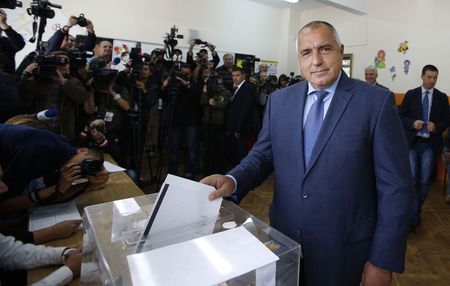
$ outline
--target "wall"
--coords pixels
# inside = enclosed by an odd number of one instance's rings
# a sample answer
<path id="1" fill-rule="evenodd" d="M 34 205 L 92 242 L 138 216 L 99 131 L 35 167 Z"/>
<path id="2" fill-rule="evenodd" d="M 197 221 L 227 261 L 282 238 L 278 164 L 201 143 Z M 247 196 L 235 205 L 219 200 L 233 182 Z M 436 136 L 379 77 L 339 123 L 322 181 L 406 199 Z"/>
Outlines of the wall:
<path id="1" fill-rule="evenodd" d="M 152 43 L 162 43 L 164 34 L 169 32 L 171 26 L 175 24 L 179 27 L 179 32 L 184 35 L 185 39 L 180 41 L 179 46 L 188 46 L 188 41 L 190 37 L 190 30 L 196 30 L 195 34 L 202 39 L 214 43 L 218 50 L 242 53 L 253 54 L 262 59 L 271 60 L 279 60 L 284 50 L 283 33 L 288 26 L 285 9 L 276 8 L 247 0 L 193 0 L 189 1 L 179 0 L 139 0 L 129 1 L 107 0 L 94 0 L 60 1 L 54 0 L 53 2 L 63 5 L 62 11 L 57 10 L 57 19 L 66 19 L 70 15 L 79 15 L 82 11 L 88 19 L 93 19 L 96 35 L 120 39 L 133 40 Z M 31 17 L 25 14 L 25 7 L 29 7 L 30 0 L 23 1 L 24 7 L 13 10 L 7 10 L 8 16 L 15 21 L 8 21 L 15 29 L 18 25 L 26 31 L 28 40 L 31 31 Z M 48 38 L 53 32 L 52 28 L 57 28 L 55 21 L 50 21 L 44 39 Z M 65 24 L 66 20 L 58 20 L 61 25 Z M 283 69 L 283 63 L 280 63 L 279 68 Z"/>
<path id="2" fill-rule="evenodd" d="M 303 25 L 312 20 L 326 20 L 335 25 L 346 47 L 344 52 L 353 53 L 353 77 L 364 79 L 364 67 L 373 64 L 378 50 L 382 49 L 386 51 L 386 68 L 378 70 L 379 76 L 378 81 L 395 92 L 403 93 L 410 89 L 421 85 L 420 73 L 423 66 L 427 64 L 433 64 L 437 66 L 440 72 L 436 87 L 446 93 L 450 93 L 450 82 L 446 79 L 450 77 L 450 65 L 446 57 L 450 41 L 448 34 L 448 29 L 450 22 L 448 15 L 450 8 L 450 2 L 438 0 L 369 0 L 368 14 L 364 16 L 355 15 L 333 7 L 327 7 L 301 12 L 301 21 Z M 407 39 L 410 48 L 405 55 L 397 51 L 399 44 Z M 407 75 L 403 72 L 403 62 L 407 59 L 411 61 L 410 71 Z M 396 77 L 392 81 L 392 75 L 389 69 L 393 65 L 396 69 Z"/>

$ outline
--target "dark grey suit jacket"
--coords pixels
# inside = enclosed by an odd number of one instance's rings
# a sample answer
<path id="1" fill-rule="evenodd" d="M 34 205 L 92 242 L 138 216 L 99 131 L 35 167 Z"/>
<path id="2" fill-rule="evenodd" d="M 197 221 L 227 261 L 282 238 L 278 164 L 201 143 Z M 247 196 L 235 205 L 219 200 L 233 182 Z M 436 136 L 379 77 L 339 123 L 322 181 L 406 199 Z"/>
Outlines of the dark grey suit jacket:
<path id="1" fill-rule="evenodd" d="M 275 172 L 275 185 L 273 201 L 270 208 L 270 223 L 277 229 L 302 244 L 304 268 L 302 279 L 307 286 L 338 285 L 359 285 L 364 263 L 369 260 L 378 267 L 398 272 L 404 271 L 404 259 L 412 193 L 412 180 L 408 157 L 408 148 L 393 97 L 388 90 L 370 86 L 358 80 L 350 79 L 343 72 L 325 118 L 311 157 L 311 164 L 305 168 L 303 149 L 303 114 L 308 85 L 304 82 L 279 90 L 270 96 L 262 128 L 257 142 L 247 157 L 229 173 L 237 179 L 237 196 L 239 200 L 250 190 L 261 184 L 271 172 Z"/>

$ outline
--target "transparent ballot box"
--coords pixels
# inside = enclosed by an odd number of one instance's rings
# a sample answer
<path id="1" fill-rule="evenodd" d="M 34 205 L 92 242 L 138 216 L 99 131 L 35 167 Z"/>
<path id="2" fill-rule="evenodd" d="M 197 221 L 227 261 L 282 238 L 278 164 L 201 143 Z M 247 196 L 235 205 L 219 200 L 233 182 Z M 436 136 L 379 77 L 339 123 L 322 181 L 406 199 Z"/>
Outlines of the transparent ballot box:
<path id="1" fill-rule="evenodd" d="M 231 228 L 242 226 L 277 256 L 275 278 L 275 285 L 298 285 L 301 249 L 300 245 L 265 223 L 251 215 L 233 203 L 223 200 L 218 217 L 214 219 L 206 218 L 193 224 L 188 225 L 153 234 L 144 239 L 143 233 L 149 220 L 150 215 L 158 195 L 152 194 L 138 197 L 110 202 L 86 207 L 84 211 L 83 220 L 85 231 L 83 239 L 83 257 L 80 281 L 82 285 L 134 285 L 127 257 L 136 253 L 143 253 L 167 246 L 199 238 L 229 230 Z M 257 269 L 219 284 L 220 286 L 263 285 L 257 282 Z M 199 285 L 192 281 L 192 285 Z M 230 244 L 236 243 L 230 240 Z"/>

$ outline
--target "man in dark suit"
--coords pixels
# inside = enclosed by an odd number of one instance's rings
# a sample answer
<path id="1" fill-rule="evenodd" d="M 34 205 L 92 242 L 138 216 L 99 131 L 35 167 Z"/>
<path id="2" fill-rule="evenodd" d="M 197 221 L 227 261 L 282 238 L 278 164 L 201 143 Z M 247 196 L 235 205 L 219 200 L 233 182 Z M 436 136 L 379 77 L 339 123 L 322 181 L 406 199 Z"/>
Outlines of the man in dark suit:
<path id="1" fill-rule="evenodd" d="M 210 194 L 210 199 L 231 195 L 240 200 L 247 192 L 260 184 L 274 170 L 275 186 L 270 212 L 271 223 L 276 229 L 302 244 L 303 257 L 301 274 L 301 285 L 311 286 L 334 285 L 350 286 L 363 285 L 390 285 L 393 272 L 403 272 L 404 260 L 412 194 L 412 179 L 408 159 L 408 148 L 396 107 L 389 91 L 347 77 L 342 70 L 343 46 L 334 27 L 326 22 L 316 21 L 303 26 L 298 35 L 298 54 L 300 66 L 306 81 L 291 86 L 273 93 L 269 99 L 263 126 L 257 142 L 247 157 L 226 176 L 216 175 L 205 178 L 201 182 L 214 186 L 217 190 Z"/>
<path id="2" fill-rule="evenodd" d="M 232 96 L 226 110 L 225 117 L 225 130 L 230 143 L 229 147 L 231 150 L 232 164 L 238 164 L 248 153 L 247 143 L 249 134 L 255 131 L 253 127 L 255 121 L 253 117 L 257 115 L 256 106 L 256 92 L 251 83 L 245 80 L 245 73 L 242 68 L 234 67 L 232 73 L 233 82 L 234 86 Z"/>
<path id="3" fill-rule="evenodd" d="M 431 174 L 435 165 L 435 159 L 442 149 L 442 132 L 446 130 L 449 125 L 449 105 L 447 96 L 435 88 L 438 75 L 438 69 L 432 65 L 427 65 L 423 67 L 421 78 L 423 82 L 422 86 L 410 90 L 406 93 L 399 110 L 407 137 L 410 148 L 409 157 L 412 171 L 415 182 L 415 198 L 413 204 L 410 225 L 411 232 L 421 224 L 420 214 L 422 206 L 427 196 L 428 188 L 431 178 Z"/>

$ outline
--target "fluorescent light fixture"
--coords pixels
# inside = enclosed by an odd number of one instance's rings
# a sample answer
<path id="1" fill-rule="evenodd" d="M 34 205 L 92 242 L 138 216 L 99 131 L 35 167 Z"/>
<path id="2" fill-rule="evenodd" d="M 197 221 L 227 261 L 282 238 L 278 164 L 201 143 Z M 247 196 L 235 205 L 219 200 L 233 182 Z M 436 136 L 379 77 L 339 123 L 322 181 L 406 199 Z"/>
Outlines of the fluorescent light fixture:
<path id="1" fill-rule="evenodd" d="M 292 3 L 297 3 L 300 1 L 298 0 L 284 0 L 284 1 Z"/>

